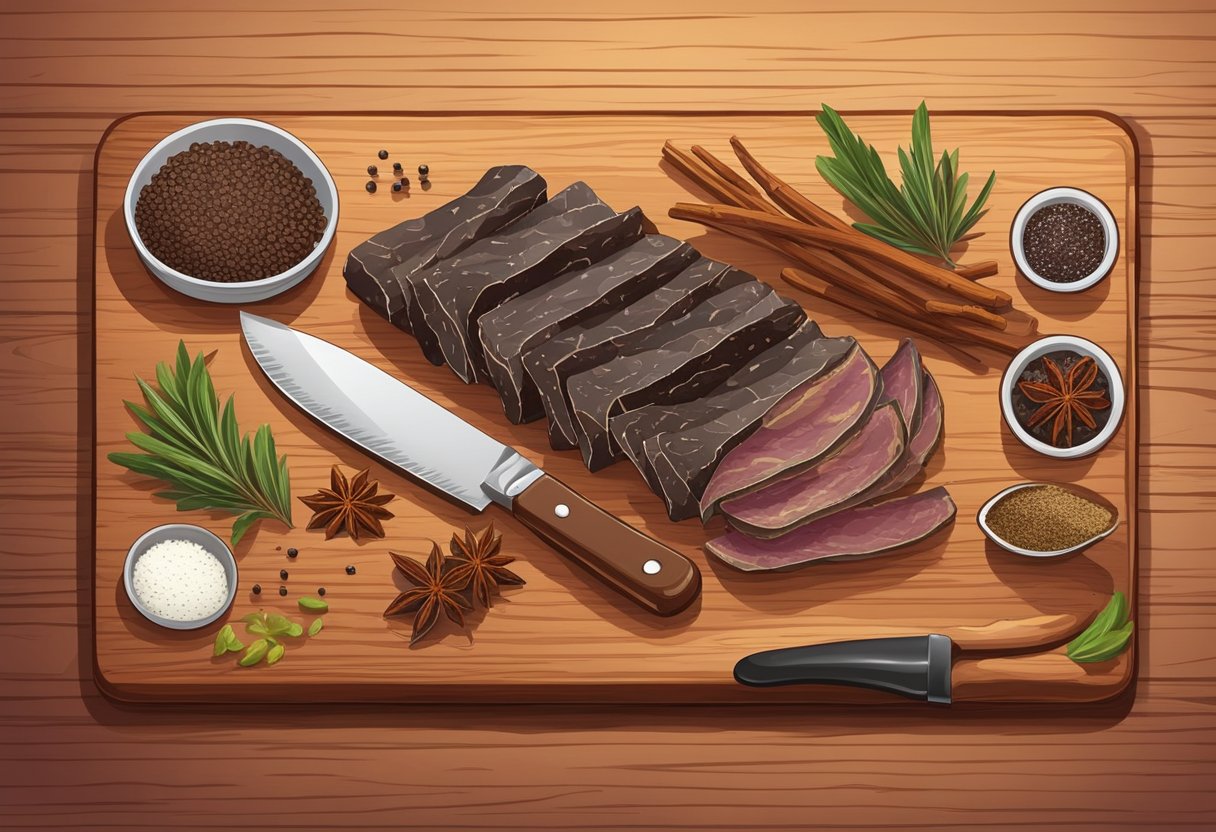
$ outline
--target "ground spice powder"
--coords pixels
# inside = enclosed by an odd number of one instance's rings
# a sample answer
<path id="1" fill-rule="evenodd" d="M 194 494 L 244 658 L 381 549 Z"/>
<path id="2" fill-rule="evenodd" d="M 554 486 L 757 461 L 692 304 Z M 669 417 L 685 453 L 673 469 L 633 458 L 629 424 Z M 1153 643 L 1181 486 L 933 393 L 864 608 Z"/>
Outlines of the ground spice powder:
<path id="1" fill-rule="evenodd" d="M 1110 528 L 1114 518 L 1108 509 L 1061 487 L 1053 485 L 1041 485 L 1016 490 L 1000 500 L 988 512 L 986 522 L 989 528 L 1005 541 L 1022 549 L 1045 552 L 1062 550 L 1081 544 Z"/>

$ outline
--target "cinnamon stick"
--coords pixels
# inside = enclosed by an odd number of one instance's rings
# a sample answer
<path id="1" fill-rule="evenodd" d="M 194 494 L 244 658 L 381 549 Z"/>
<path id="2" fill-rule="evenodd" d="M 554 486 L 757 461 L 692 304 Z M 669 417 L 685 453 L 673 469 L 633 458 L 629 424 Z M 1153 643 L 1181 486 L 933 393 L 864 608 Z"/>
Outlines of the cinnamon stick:
<path id="1" fill-rule="evenodd" d="M 768 234 L 774 234 L 796 242 L 820 248 L 840 249 L 865 255 L 919 276 L 938 288 L 951 292 L 966 300 L 987 308 L 999 309 L 1008 307 L 1013 299 L 1007 293 L 972 282 L 945 269 L 928 264 L 907 253 L 855 231 L 843 232 L 838 230 L 811 226 L 799 220 L 771 215 L 762 211 L 730 205 L 704 205 L 678 202 L 668 213 L 672 218 L 704 223 L 712 221 L 719 225 L 733 226 Z"/>
<path id="2" fill-rule="evenodd" d="M 775 214 L 779 214 L 778 210 L 765 200 L 757 188 L 703 147 L 698 145 L 693 145 L 690 151 L 714 173 L 724 181 L 730 185 L 741 195 L 745 197 L 745 201 L 757 208 Z"/>
<path id="3" fill-rule="evenodd" d="M 968 279 L 973 280 L 996 275 L 999 270 L 997 261 L 991 260 L 986 261 L 981 261 L 967 265 L 960 265 L 955 268 L 954 273 Z"/>
<path id="4" fill-rule="evenodd" d="M 791 216 L 813 225 L 843 231 L 851 230 L 849 225 L 830 212 L 822 208 L 764 167 L 746 148 L 737 136 L 731 136 L 730 143 L 736 155 L 747 171 L 773 200 Z"/>
<path id="5" fill-rule="evenodd" d="M 969 319 L 1002 331 L 1007 330 L 1008 322 L 1006 318 L 974 305 L 962 305 L 933 300 L 926 302 L 926 310 L 949 316 Z"/>

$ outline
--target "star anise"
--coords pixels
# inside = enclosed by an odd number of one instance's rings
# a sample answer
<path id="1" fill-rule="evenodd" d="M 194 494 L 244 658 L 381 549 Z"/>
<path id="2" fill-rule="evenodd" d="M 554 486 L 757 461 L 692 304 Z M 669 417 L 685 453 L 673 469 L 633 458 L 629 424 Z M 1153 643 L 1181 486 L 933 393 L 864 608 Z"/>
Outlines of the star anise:
<path id="1" fill-rule="evenodd" d="M 1099 372 L 1096 362 L 1089 356 L 1082 357 L 1073 364 L 1066 375 L 1057 363 L 1045 355 L 1042 361 L 1049 382 L 1019 381 L 1017 386 L 1030 401 L 1040 405 L 1028 421 L 1027 427 L 1034 427 L 1052 418 L 1051 443 L 1059 448 L 1062 437 L 1065 447 L 1072 447 L 1074 419 L 1092 430 L 1097 427 L 1092 411 L 1108 408 L 1112 405 L 1103 392 L 1092 389 Z"/>
<path id="2" fill-rule="evenodd" d="M 484 608 L 491 606 L 491 594 L 503 585 L 525 585 L 524 579 L 504 567 L 514 562 L 515 558 L 500 553 L 502 536 L 494 534 L 493 524 L 476 534 L 466 527 L 463 541 L 454 532 L 450 544 L 452 561 L 469 566 L 470 572 L 470 584 L 473 595 Z"/>
<path id="3" fill-rule="evenodd" d="M 464 627 L 463 611 L 471 610 L 471 606 L 461 593 L 469 583 L 470 567 L 466 564 L 457 564 L 444 557 L 438 545 L 434 542 L 424 567 L 412 559 L 390 551 L 390 556 L 397 567 L 414 586 L 399 594 L 383 613 L 385 617 L 416 610 L 411 638 L 411 645 L 422 639 L 435 626 L 441 611 L 458 626 Z"/>
<path id="4" fill-rule="evenodd" d="M 348 481 L 337 465 L 332 467 L 331 474 L 331 489 L 319 489 L 316 494 L 298 498 L 315 512 L 307 527 L 310 530 L 324 528 L 327 541 L 345 529 L 352 540 L 358 541 L 361 534 L 382 538 L 386 535 L 381 522 L 394 516 L 383 506 L 395 498 L 393 494 L 377 494 L 379 483 L 369 480 L 369 471 L 365 468 Z"/>

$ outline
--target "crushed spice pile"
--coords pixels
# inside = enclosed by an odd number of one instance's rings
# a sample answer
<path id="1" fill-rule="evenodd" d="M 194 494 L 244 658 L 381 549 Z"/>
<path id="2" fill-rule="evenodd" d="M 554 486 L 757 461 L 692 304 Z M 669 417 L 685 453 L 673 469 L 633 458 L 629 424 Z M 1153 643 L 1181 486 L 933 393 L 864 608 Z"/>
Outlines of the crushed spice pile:
<path id="1" fill-rule="evenodd" d="M 989 528 L 1005 541 L 1022 549 L 1043 552 L 1059 551 L 1079 545 L 1108 530 L 1114 521 L 1112 513 L 1106 508 L 1066 489 L 1055 485 L 1042 485 L 1019 489 L 1009 494 L 994 505 L 987 515 L 986 521 Z"/>

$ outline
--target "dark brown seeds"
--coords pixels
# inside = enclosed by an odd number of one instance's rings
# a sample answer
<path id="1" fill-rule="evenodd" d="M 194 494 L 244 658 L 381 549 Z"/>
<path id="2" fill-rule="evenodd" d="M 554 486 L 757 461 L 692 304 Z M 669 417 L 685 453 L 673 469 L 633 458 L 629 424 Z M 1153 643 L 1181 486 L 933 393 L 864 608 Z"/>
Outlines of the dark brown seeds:
<path id="1" fill-rule="evenodd" d="M 1105 253 L 1105 233 L 1100 221 L 1094 213 L 1079 204 L 1057 203 L 1037 210 L 1028 220 L 1023 236 L 1023 247 L 1028 263 L 1035 273 L 1051 282 L 1068 283 L 1083 279 L 1094 273 L 1100 265 Z"/>
<path id="2" fill-rule="evenodd" d="M 280 586 L 279 591 L 279 596 L 285 596 L 289 593 L 286 586 Z"/>
<path id="3" fill-rule="evenodd" d="M 378 153 L 378 158 L 382 160 L 387 159 L 389 155 L 388 151 L 385 149 L 381 149 Z"/>
<path id="4" fill-rule="evenodd" d="M 303 260 L 321 240 L 327 221 L 312 181 L 278 151 L 241 141 L 197 143 L 168 159 L 141 192 L 135 208 L 135 225 L 141 241 L 158 260 L 175 270 L 196 278 L 217 282 L 241 282 L 263 279 L 285 272 Z"/>

